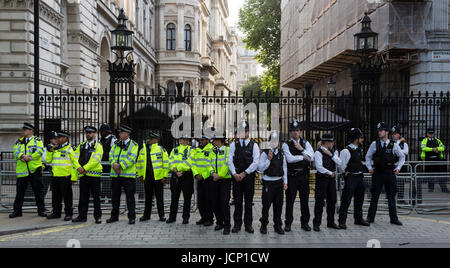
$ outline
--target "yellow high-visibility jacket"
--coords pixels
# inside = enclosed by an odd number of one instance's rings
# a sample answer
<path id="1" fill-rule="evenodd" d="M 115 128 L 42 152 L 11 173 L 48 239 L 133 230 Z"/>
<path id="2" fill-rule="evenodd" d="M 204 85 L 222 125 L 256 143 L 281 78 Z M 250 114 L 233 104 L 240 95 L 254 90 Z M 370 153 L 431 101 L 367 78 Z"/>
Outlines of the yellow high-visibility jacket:
<path id="1" fill-rule="evenodd" d="M 53 177 L 59 178 L 62 177 L 71 177 L 71 181 L 77 181 L 77 169 L 81 167 L 76 158 L 74 157 L 75 153 L 72 147 L 68 142 L 52 152 L 47 152 L 46 159 L 47 163 L 51 164 L 52 168 Z"/>
<path id="2" fill-rule="evenodd" d="M 136 166 L 138 177 L 143 178 L 145 181 L 147 174 L 147 168 L 152 168 L 155 180 L 161 180 L 168 177 L 169 169 L 169 159 L 167 151 L 161 146 L 156 143 L 151 145 L 150 150 L 150 155 L 151 159 L 152 167 L 147 167 L 148 148 L 149 144 L 144 144 L 139 154 L 138 160 Z"/>
<path id="3" fill-rule="evenodd" d="M 103 168 L 101 162 L 103 156 L 104 150 L 103 152 L 103 147 L 99 142 L 95 141 L 94 150 L 92 153 L 88 163 L 83 166 L 83 167 L 86 171 L 88 177 L 95 177 L 100 178 L 102 175 Z M 85 141 L 77 147 L 77 149 L 75 152 L 75 160 L 76 158 L 78 162 L 79 161 L 82 148 L 86 146 L 87 141 Z M 83 174 L 79 174 L 79 176 L 83 177 L 84 175 Z"/>
<path id="4" fill-rule="evenodd" d="M 19 139 L 13 147 L 13 151 L 14 157 L 17 162 L 16 169 L 16 177 L 21 178 L 26 177 L 36 172 L 36 170 L 43 166 L 42 160 L 42 156 L 44 153 L 44 149 L 42 140 L 34 136 L 30 138 L 29 143 L 25 143 L 25 138 L 23 137 Z M 24 155 L 29 155 L 32 157 L 32 161 L 28 162 L 22 162 L 20 158 Z"/>

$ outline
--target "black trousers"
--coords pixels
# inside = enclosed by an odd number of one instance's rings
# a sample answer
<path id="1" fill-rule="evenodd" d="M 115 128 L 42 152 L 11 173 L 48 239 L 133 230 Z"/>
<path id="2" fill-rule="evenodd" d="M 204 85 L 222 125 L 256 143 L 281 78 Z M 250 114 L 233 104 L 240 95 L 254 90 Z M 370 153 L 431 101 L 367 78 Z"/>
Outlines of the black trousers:
<path id="1" fill-rule="evenodd" d="M 151 217 L 153 204 L 153 198 L 155 195 L 156 199 L 156 202 L 157 206 L 158 214 L 160 218 L 164 218 L 165 214 L 164 207 L 164 185 L 161 180 L 156 181 L 152 175 L 150 179 L 148 176 L 144 183 L 145 195 L 145 204 L 144 217 Z"/>
<path id="2" fill-rule="evenodd" d="M 233 195 L 235 204 L 234 219 L 234 223 L 236 227 L 242 227 L 242 218 L 244 206 L 244 200 L 245 202 L 244 222 L 245 226 L 251 226 L 253 221 L 253 203 L 255 187 L 255 173 L 247 175 L 240 183 L 233 179 Z"/>
<path id="3" fill-rule="evenodd" d="M 303 225 L 308 224 L 310 220 L 309 199 L 310 192 L 309 173 L 300 175 L 292 176 L 288 176 L 288 189 L 286 192 L 286 213 L 285 217 L 286 217 L 285 223 L 290 226 L 293 222 L 294 219 L 293 214 L 294 205 L 298 192 L 300 196 L 301 218 L 301 224 Z"/>
<path id="4" fill-rule="evenodd" d="M 231 228 L 231 218 L 230 207 L 231 185 L 231 179 L 221 179 L 216 182 L 211 179 L 209 186 L 211 195 L 209 193 L 210 202 L 212 206 L 217 223 L 217 225 L 221 225 L 227 228 Z"/>
<path id="5" fill-rule="evenodd" d="M 284 200 L 283 194 L 283 190 L 284 186 L 283 179 L 278 181 L 263 181 L 262 206 L 262 216 L 260 221 L 263 226 L 267 226 L 269 222 L 269 211 L 273 203 L 273 220 L 275 229 L 282 229 L 282 218 L 283 198 Z"/>
<path id="6" fill-rule="evenodd" d="M 363 222 L 363 206 L 365 194 L 364 174 L 359 175 L 355 175 L 349 174 L 345 179 L 345 184 L 342 195 L 341 199 L 341 203 L 339 213 L 339 223 L 345 224 L 347 219 L 348 212 L 353 196 L 354 198 L 354 216 L 355 222 Z"/>
<path id="7" fill-rule="evenodd" d="M 61 216 L 62 210 L 62 204 L 64 200 L 64 211 L 66 216 L 73 216 L 73 198 L 72 183 L 70 175 L 69 177 L 53 177 L 51 182 L 52 194 L 52 200 L 53 214 L 58 215 L 56 216 Z"/>
<path id="8" fill-rule="evenodd" d="M 126 199 L 128 212 L 128 218 L 131 220 L 135 220 L 136 216 L 135 210 L 136 204 L 135 200 L 136 186 L 136 180 L 133 178 L 123 178 L 119 177 L 117 178 L 112 178 L 111 184 L 112 186 L 112 207 L 111 218 L 115 219 L 119 219 L 119 213 L 122 190 L 123 188 L 126 195 Z"/>
<path id="9" fill-rule="evenodd" d="M 425 170 L 427 173 L 440 173 L 444 172 L 444 167 L 442 166 L 427 166 L 426 165 Z M 437 180 L 440 186 L 442 192 L 448 192 L 448 186 L 447 188 L 448 179 L 444 178 L 441 178 Z M 430 180 L 428 184 L 429 191 L 430 190 L 434 190 L 436 180 Z"/>
<path id="10" fill-rule="evenodd" d="M 375 171 L 372 177 L 372 181 L 371 194 L 372 195 L 370 207 L 369 208 L 368 217 L 370 220 L 374 220 L 376 215 L 378 204 L 379 198 L 382 191 L 383 185 L 386 191 L 386 195 L 388 199 L 389 213 L 391 220 L 398 220 L 396 205 L 397 183 L 395 174 L 391 172 L 387 172 Z"/>
<path id="11" fill-rule="evenodd" d="M 80 179 L 80 196 L 78 210 L 79 208 L 79 218 L 86 220 L 88 215 L 90 197 L 92 194 L 94 206 L 94 218 L 97 220 L 101 219 L 102 215 L 100 196 L 100 178 L 94 177 L 86 176 L 81 178 Z"/>
<path id="12" fill-rule="evenodd" d="M 313 221 L 314 226 L 320 226 L 322 222 L 323 209 L 325 204 L 325 197 L 327 201 L 327 206 L 326 208 L 327 214 L 327 224 L 333 224 L 335 219 L 335 215 L 337 198 L 336 179 L 317 174 L 315 192 L 315 207 L 314 209 L 315 217 Z"/>
<path id="13" fill-rule="evenodd" d="M 45 212 L 45 207 L 43 189 L 42 177 L 42 173 L 41 168 L 34 173 L 29 176 L 17 179 L 16 188 L 16 196 L 14 204 L 14 212 L 21 214 L 24 201 L 25 193 L 29 184 L 30 184 L 34 193 L 35 197 L 35 201 L 38 209 L 38 213 L 42 213 Z"/>
<path id="14" fill-rule="evenodd" d="M 213 221 L 213 213 L 211 204 L 208 199 L 208 195 L 210 178 L 206 178 L 208 179 L 203 179 L 197 182 L 197 201 L 199 212 L 201 219 L 201 220 L 208 221 Z"/>
<path id="15" fill-rule="evenodd" d="M 182 192 L 184 199 L 183 212 L 182 216 L 184 220 L 189 220 L 190 216 L 191 204 L 192 197 L 194 190 L 194 186 L 193 175 L 191 171 L 182 173 L 184 174 L 178 179 L 174 173 L 171 179 L 171 183 L 170 187 L 171 191 L 171 203 L 169 220 L 176 220 L 178 212 L 179 202 L 180 197 Z"/>

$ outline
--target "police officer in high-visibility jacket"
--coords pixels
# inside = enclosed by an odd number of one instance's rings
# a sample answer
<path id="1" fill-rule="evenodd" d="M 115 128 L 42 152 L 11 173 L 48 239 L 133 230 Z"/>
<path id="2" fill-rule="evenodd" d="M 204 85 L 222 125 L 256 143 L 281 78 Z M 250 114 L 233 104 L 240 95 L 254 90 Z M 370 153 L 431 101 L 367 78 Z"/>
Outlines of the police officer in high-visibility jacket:
<path id="1" fill-rule="evenodd" d="M 229 147 L 225 145 L 226 137 L 216 136 L 213 141 L 214 147 L 210 156 L 210 164 L 212 168 L 211 173 L 210 171 L 211 177 L 210 190 L 208 191 L 208 195 L 213 208 L 214 213 L 216 217 L 217 225 L 214 231 L 219 231 L 223 229 L 223 235 L 229 235 L 231 230 L 230 195 L 231 197 L 231 182 L 232 176 L 229 167 L 228 168 Z"/>
<path id="2" fill-rule="evenodd" d="M 195 149 L 193 156 L 193 161 L 192 170 L 194 178 L 197 180 L 197 189 L 198 207 L 200 215 L 200 220 L 195 224 L 199 225 L 203 225 L 206 227 L 213 225 L 213 209 L 211 204 L 208 199 L 208 186 L 211 182 L 211 177 L 210 173 L 212 170 L 210 164 L 210 157 L 212 150 L 214 146 L 213 145 L 208 137 L 204 135 L 199 141 L 201 145 Z"/>
<path id="3" fill-rule="evenodd" d="M 23 137 L 17 141 L 13 149 L 14 157 L 17 162 L 16 169 L 17 180 L 16 187 L 17 187 L 16 198 L 14 204 L 14 212 L 8 217 L 13 218 L 22 217 L 22 209 L 24 198 L 28 183 L 30 183 L 34 193 L 39 216 L 46 217 L 43 191 L 42 174 L 42 160 L 41 158 L 44 153 L 43 142 L 38 138 L 33 135 L 36 130 L 34 126 L 28 123 L 24 123 L 23 128 Z"/>
<path id="4" fill-rule="evenodd" d="M 56 150 L 51 149 L 47 154 L 46 159 L 47 163 L 51 164 L 53 176 L 51 184 L 52 194 L 52 204 L 53 210 L 52 214 L 47 217 L 49 219 L 56 219 L 61 218 L 62 207 L 62 203 L 64 199 L 64 206 L 65 216 L 64 221 L 71 221 L 73 214 L 73 198 L 72 183 L 77 181 L 77 169 L 80 173 L 82 169 L 74 155 L 75 153 L 72 146 L 69 142 L 70 134 L 61 131 L 57 133 L 59 146 Z"/>
<path id="5" fill-rule="evenodd" d="M 129 224 L 134 225 L 136 220 L 135 207 L 136 207 L 135 203 L 136 183 L 137 175 L 136 164 L 139 146 L 136 142 L 130 139 L 130 136 L 132 132 L 132 128 L 123 124 L 119 130 L 119 134 L 120 140 L 115 143 L 110 152 L 111 173 L 112 187 L 112 205 L 111 218 L 107 220 L 107 224 L 119 221 L 119 213 L 121 193 L 122 193 L 122 188 L 125 190 L 128 213 Z"/>
<path id="6" fill-rule="evenodd" d="M 140 151 L 137 164 L 136 165 L 138 176 L 143 183 L 144 181 L 145 197 L 145 207 L 144 214 L 140 219 L 141 222 L 150 221 L 152 212 L 153 200 L 154 195 L 156 198 L 157 207 L 160 221 L 165 223 L 164 198 L 164 186 L 167 182 L 169 167 L 169 160 L 167 151 L 163 147 L 158 144 L 159 134 L 155 132 L 151 132 L 149 136 L 148 142 L 144 144 Z"/>
<path id="7" fill-rule="evenodd" d="M 180 145 L 172 150 L 169 159 L 169 168 L 172 172 L 171 185 L 171 202 L 170 215 L 167 221 L 168 224 L 176 222 L 176 217 L 177 217 L 180 194 L 183 192 L 184 201 L 183 212 L 183 224 L 188 224 L 189 222 L 191 205 L 191 201 L 193 193 L 193 180 L 192 165 L 193 161 L 192 159 L 194 151 L 190 145 L 190 139 L 185 136 L 180 139 Z"/>
<path id="8" fill-rule="evenodd" d="M 422 161 L 432 162 L 435 161 L 444 161 L 444 155 L 445 147 L 441 140 L 437 138 L 436 139 L 435 130 L 431 128 L 427 130 L 427 137 L 422 141 L 421 146 L 422 151 L 421 156 Z M 430 165 L 425 167 L 427 173 L 437 173 L 442 172 L 443 167 L 439 165 Z M 442 193 L 447 193 L 448 191 L 446 179 L 440 179 L 439 182 L 441 189 Z M 435 182 L 433 181 L 428 182 L 429 192 L 433 192 L 435 187 Z"/>
<path id="9" fill-rule="evenodd" d="M 97 131 L 96 127 L 86 126 L 85 131 L 87 141 L 84 142 L 78 146 L 75 153 L 75 157 L 82 168 L 79 173 L 80 183 L 79 214 L 77 218 L 72 221 L 75 223 L 79 223 L 86 222 L 88 212 L 90 195 L 92 194 L 94 205 L 94 218 L 96 224 L 101 224 L 102 211 L 101 211 L 100 188 L 100 182 L 103 170 L 101 160 L 104 153 L 102 145 L 95 138 Z"/>

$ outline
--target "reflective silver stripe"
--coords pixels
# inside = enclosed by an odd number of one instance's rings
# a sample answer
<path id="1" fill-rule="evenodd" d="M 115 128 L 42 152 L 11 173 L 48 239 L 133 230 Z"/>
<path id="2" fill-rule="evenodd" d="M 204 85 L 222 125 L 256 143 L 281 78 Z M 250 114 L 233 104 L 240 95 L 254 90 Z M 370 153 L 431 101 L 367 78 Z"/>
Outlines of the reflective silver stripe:
<path id="1" fill-rule="evenodd" d="M 121 160 L 120 163 L 123 163 L 125 167 L 125 169 L 128 169 L 128 167 L 127 163 L 123 160 Z"/>
<path id="2" fill-rule="evenodd" d="M 70 158 L 62 157 L 55 157 L 54 156 L 53 161 L 58 160 L 70 160 Z"/>
<path id="3" fill-rule="evenodd" d="M 102 175 L 102 173 L 100 172 L 91 171 L 87 171 L 87 174 L 96 175 Z"/>
<path id="4" fill-rule="evenodd" d="M 27 172 L 23 172 L 25 173 L 16 173 L 16 176 L 20 176 L 29 175 L 29 173 Z"/>
<path id="5" fill-rule="evenodd" d="M 52 166 L 72 166 L 72 164 L 70 163 L 53 163 Z"/>

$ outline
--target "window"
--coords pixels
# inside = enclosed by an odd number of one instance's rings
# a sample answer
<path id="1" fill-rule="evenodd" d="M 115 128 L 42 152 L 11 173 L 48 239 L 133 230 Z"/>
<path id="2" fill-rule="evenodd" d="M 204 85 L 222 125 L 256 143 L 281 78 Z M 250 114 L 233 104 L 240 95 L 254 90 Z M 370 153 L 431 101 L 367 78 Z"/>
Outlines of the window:
<path id="1" fill-rule="evenodd" d="M 190 83 L 189 82 L 185 82 L 184 90 L 185 90 L 184 96 L 186 97 L 191 96 L 190 85 Z"/>
<path id="2" fill-rule="evenodd" d="M 191 27 L 190 25 L 186 25 L 184 29 L 185 52 L 186 51 L 191 51 L 191 37 L 192 39 Z"/>
<path id="3" fill-rule="evenodd" d="M 176 48 L 176 29 L 175 24 L 171 23 L 167 25 L 167 50 L 175 50 Z"/>
<path id="4" fill-rule="evenodd" d="M 168 94 L 171 96 L 175 96 L 176 94 L 176 85 L 174 81 L 169 81 L 167 85 L 168 90 Z"/>

